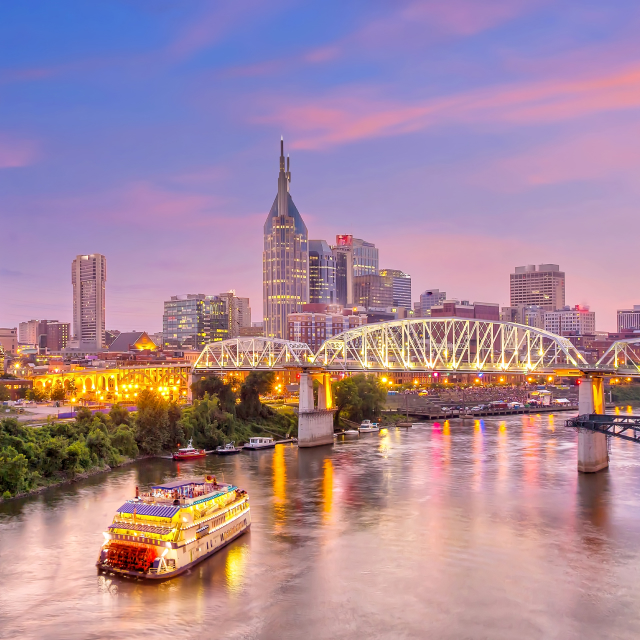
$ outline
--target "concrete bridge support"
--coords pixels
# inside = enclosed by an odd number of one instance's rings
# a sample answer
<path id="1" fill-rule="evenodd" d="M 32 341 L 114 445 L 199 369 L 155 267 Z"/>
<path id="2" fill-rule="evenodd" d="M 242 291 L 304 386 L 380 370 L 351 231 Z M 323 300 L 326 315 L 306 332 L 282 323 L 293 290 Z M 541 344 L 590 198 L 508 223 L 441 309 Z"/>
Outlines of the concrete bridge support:
<path id="1" fill-rule="evenodd" d="M 313 391 L 313 379 L 312 372 L 304 367 L 300 375 L 299 398 L 298 443 L 299 447 L 310 447 L 333 444 L 333 419 L 334 413 L 331 388 L 330 374 L 321 371 L 320 386 L 318 390 L 318 407 L 315 406 Z"/>
<path id="2" fill-rule="evenodd" d="M 580 430 L 578 434 L 578 472 L 593 473 L 608 467 L 607 437 L 603 434 L 584 430 Z M 605 414 L 604 382 L 602 377 L 586 377 L 581 379 L 581 383 L 579 387 L 579 415 L 596 414 Z"/>

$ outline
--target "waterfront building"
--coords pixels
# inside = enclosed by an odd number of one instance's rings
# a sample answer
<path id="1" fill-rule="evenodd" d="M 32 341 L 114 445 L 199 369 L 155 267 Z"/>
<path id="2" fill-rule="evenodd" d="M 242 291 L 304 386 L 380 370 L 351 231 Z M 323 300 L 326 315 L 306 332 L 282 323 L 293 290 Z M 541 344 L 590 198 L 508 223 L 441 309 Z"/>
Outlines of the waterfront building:
<path id="1" fill-rule="evenodd" d="M 595 335 L 596 328 L 595 312 L 590 311 L 588 307 L 582 307 L 578 305 L 572 308 L 568 306 L 555 311 L 548 311 L 544 313 L 544 329 L 558 335 Z"/>
<path id="2" fill-rule="evenodd" d="M 283 143 L 281 139 L 280 170 L 278 180 L 278 192 L 264 225 L 263 280 L 263 312 L 265 335 L 269 337 L 285 338 L 287 334 L 287 315 L 301 310 L 301 305 L 309 301 L 309 267 L 308 234 L 306 226 L 292 199 L 289 190 L 291 176 L 288 157 L 285 170 Z"/>
<path id="3" fill-rule="evenodd" d="M 6 356 L 12 356 L 16 355 L 18 346 L 18 327 L 12 328 L 0 328 L 0 346 L 2 346 Z"/>
<path id="4" fill-rule="evenodd" d="M 88 255 L 79 255 L 72 261 L 73 309 L 73 347 L 82 350 L 90 350 L 101 351 L 105 345 L 105 312 L 106 256 L 99 254 L 92 254 Z"/>
<path id="5" fill-rule="evenodd" d="M 429 317 L 431 314 L 431 308 L 444 302 L 447 298 L 446 292 L 435 289 L 426 289 L 420 296 L 420 301 L 414 308 L 417 316 L 424 317 Z"/>
<path id="6" fill-rule="evenodd" d="M 380 275 L 392 277 L 393 281 L 392 287 L 393 289 L 393 305 L 397 307 L 402 307 L 406 309 L 411 309 L 411 276 L 399 270 L 391 269 L 380 270 Z"/>
<path id="7" fill-rule="evenodd" d="M 234 289 L 230 291 L 218 294 L 220 298 L 226 301 L 229 317 L 229 338 L 239 337 L 241 328 L 251 328 L 251 311 L 249 297 L 236 297 Z"/>
<path id="8" fill-rule="evenodd" d="M 229 334 L 229 315 L 226 301 L 217 296 L 200 294 L 173 295 L 170 300 L 164 302 L 163 327 L 163 347 L 176 349 L 185 348 L 201 350 L 207 343 L 226 339 Z"/>
<path id="9" fill-rule="evenodd" d="M 521 305 L 536 305 L 550 311 L 565 307 L 565 273 L 560 271 L 559 266 L 554 264 L 541 264 L 516 267 L 514 273 L 510 274 L 510 305 L 513 307 Z"/>
<path id="10" fill-rule="evenodd" d="M 327 242 L 323 240 L 309 240 L 309 303 L 317 303 L 332 304 L 336 302 L 336 258 L 331 248 Z"/>
<path id="11" fill-rule="evenodd" d="M 617 331 L 619 332 L 640 330 L 640 305 L 634 305 L 633 309 L 617 310 Z"/>
<path id="12" fill-rule="evenodd" d="M 354 277 L 369 275 L 377 275 L 379 271 L 379 265 L 378 250 L 374 244 L 359 238 L 355 238 L 351 235 L 336 235 L 336 244 L 331 248 L 335 258 L 336 280 L 336 303 L 351 307 L 354 303 Z"/>
<path id="13" fill-rule="evenodd" d="M 431 317 L 454 317 L 474 319 L 479 319 L 491 321 L 499 321 L 500 317 L 500 309 L 498 303 L 493 303 L 475 302 L 471 304 L 467 301 L 450 300 L 446 300 L 441 304 L 431 307 Z"/>
<path id="14" fill-rule="evenodd" d="M 317 352 L 326 339 L 353 328 L 367 324 L 367 314 L 360 310 L 355 312 L 351 309 L 343 309 L 336 305 L 330 305 L 315 303 L 304 305 L 302 311 L 288 315 L 288 340 L 307 343 L 313 352 Z"/>
<path id="15" fill-rule="evenodd" d="M 393 307 L 393 278 L 389 276 L 369 274 L 365 275 L 355 276 L 353 280 L 354 284 L 353 305 L 377 309 Z"/>

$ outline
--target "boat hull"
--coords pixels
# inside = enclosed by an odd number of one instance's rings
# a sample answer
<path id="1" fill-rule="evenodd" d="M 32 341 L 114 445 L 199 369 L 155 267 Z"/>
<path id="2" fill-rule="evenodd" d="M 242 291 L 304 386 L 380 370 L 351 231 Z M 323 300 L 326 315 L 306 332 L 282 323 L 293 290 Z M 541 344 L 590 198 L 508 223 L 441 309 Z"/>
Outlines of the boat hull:
<path id="1" fill-rule="evenodd" d="M 248 450 L 258 450 L 275 448 L 276 444 L 272 443 L 273 444 L 262 445 L 258 445 L 250 446 L 244 445 L 243 449 Z"/>
<path id="2" fill-rule="evenodd" d="M 241 449 L 238 449 L 234 450 L 216 450 L 216 454 L 219 455 L 233 455 L 237 454 L 241 452 Z"/>
<path id="3" fill-rule="evenodd" d="M 368 428 L 360 428 L 358 431 L 361 433 L 372 433 L 379 432 L 380 429 L 378 428 L 372 428 L 366 427 Z"/>
<path id="4" fill-rule="evenodd" d="M 194 459 L 202 458 L 206 456 L 206 452 L 202 451 L 195 454 L 190 454 L 182 455 L 175 452 L 172 456 L 174 460 L 183 461 L 187 460 Z"/>

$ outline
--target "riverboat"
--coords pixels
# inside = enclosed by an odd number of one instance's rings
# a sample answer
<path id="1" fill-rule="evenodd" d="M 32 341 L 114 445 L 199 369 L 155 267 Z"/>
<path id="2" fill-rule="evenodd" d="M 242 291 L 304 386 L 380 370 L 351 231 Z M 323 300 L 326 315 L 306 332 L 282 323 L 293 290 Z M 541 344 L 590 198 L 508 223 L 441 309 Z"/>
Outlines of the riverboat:
<path id="1" fill-rule="evenodd" d="M 172 456 L 174 460 L 186 460 L 203 457 L 206 455 L 206 451 L 203 449 L 195 449 L 192 445 L 192 440 L 190 440 L 188 446 L 184 448 L 180 448 L 177 452 L 174 452 Z"/>
<path id="2" fill-rule="evenodd" d="M 274 448 L 276 443 L 274 442 L 273 438 L 265 437 L 251 437 L 249 442 L 244 445 L 244 449 L 249 450 L 259 450 L 263 449 Z"/>
<path id="3" fill-rule="evenodd" d="M 230 442 L 222 446 L 217 447 L 216 452 L 219 455 L 231 455 L 236 454 L 241 452 L 243 449 L 236 447 L 234 442 Z"/>
<path id="4" fill-rule="evenodd" d="M 368 433 L 377 432 L 381 429 L 377 423 L 373 423 L 369 420 L 363 420 L 363 421 L 358 429 L 359 433 Z"/>
<path id="5" fill-rule="evenodd" d="M 140 494 L 136 487 L 136 498 L 126 502 L 118 509 L 112 522 L 104 533 L 105 541 L 100 550 L 97 566 L 100 571 L 133 577 L 155 580 L 168 579 L 179 575 L 215 553 L 248 530 L 251 524 L 249 497 L 247 492 L 233 485 L 218 482 L 214 475 L 202 478 L 177 480 L 151 487 L 150 492 Z"/>

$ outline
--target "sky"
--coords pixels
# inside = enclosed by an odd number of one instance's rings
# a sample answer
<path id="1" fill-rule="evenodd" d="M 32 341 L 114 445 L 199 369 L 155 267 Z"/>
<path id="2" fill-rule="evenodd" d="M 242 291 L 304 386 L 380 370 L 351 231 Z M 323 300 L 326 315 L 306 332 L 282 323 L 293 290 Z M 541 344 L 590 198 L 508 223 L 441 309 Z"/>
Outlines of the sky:
<path id="1" fill-rule="evenodd" d="M 458 299 L 509 304 L 509 275 L 518 264 L 557 263 L 566 273 L 567 305 L 588 305 L 596 312 L 597 330 L 615 330 L 615 310 L 640 303 L 638 245 L 640 230 L 640 4 L 631 1 L 559 0 L 322 0 L 219 1 L 181 0 L 36 0 L 3 4 L 0 27 L 0 326 L 11 327 L 31 318 L 72 321 L 71 263 L 76 254 L 101 253 L 107 256 L 107 329 L 158 331 L 162 328 L 163 300 L 180 293 L 214 294 L 232 289 L 251 300 L 254 322 L 262 318 L 262 226 L 276 194 L 280 135 L 291 158 L 291 194 L 308 227 L 310 239 L 334 240 L 336 234 L 351 234 L 377 244 L 381 268 L 401 269 L 412 276 L 414 301 L 425 288 L 437 288 Z"/>

